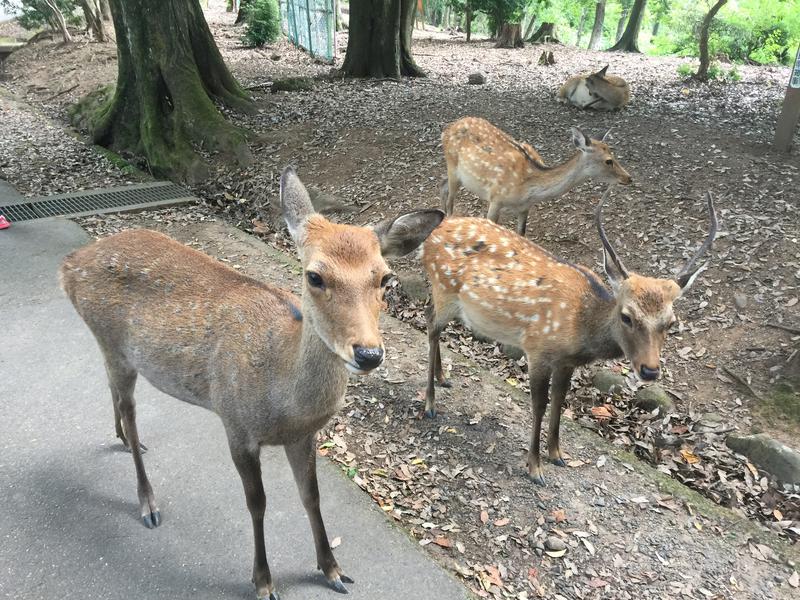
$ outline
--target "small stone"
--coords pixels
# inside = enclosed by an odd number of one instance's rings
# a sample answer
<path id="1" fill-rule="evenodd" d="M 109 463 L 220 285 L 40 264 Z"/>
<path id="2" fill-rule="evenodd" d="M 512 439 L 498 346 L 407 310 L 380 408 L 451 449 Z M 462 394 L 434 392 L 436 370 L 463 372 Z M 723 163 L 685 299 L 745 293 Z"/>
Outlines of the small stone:
<path id="1" fill-rule="evenodd" d="M 634 404 L 640 408 L 649 412 L 659 408 L 659 414 L 665 414 L 674 410 L 674 405 L 668 393 L 659 384 L 652 384 L 645 387 L 641 387 L 636 391 L 634 399 Z"/>
<path id="2" fill-rule="evenodd" d="M 281 59 L 282 58 L 281 54 L 275 53 L 274 53 L 270 55 L 270 59 L 274 61 L 277 61 Z"/>
<path id="3" fill-rule="evenodd" d="M 745 309 L 748 303 L 748 299 L 746 295 L 742 293 L 736 292 L 734 295 L 734 303 L 737 308 L 741 310 Z"/>
<path id="4" fill-rule="evenodd" d="M 427 281 L 420 275 L 410 272 L 404 272 L 396 271 L 396 276 L 401 286 L 403 293 L 412 301 L 422 304 L 427 300 L 429 293 Z"/>
<path id="5" fill-rule="evenodd" d="M 624 389 L 626 377 L 609 369 L 601 369 L 595 373 L 592 379 L 592 383 L 594 387 L 604 394 L 613 393 L 622 389 Z"/>
<path id="6" fill-rule="evenodd" d="M 553 536 L 549 536 L 546 540 L 544 546 L 546 550 L 551 551 L 556 551 L 565 550 L 567 547 L 566 543 L 561 539 L 557 537 Z"/>
<path id="7" fill-rule="evenodd" d="M 486 80 L 485 76 L 481 72 L 476 72 L 468 75 L 468 83 L 472 85 L 480 85 L 485 84 Z"/>
<path id="8" fill-rule="evenodd" d="M 800 453 L 764 434 L 744 436 L 730 434 L 726 440 L 726 444 L 733 450 L 748 457 L 751 461 L 784 482 L 791 483 L 800 483 Z"/>
<path id="9" fill-rule="evenodd" d="M 534 549 L 535 553 L 539 556 L 542 556 L 544 552 L 544 545 L 540 542 L 535 545 Z"/>
<path id="10" fill-rule="evenodd" d="M 604 507 L 606 506 L 605 498 L 603 497 L 595 497 L 592 502 L 593 506 Z"/>

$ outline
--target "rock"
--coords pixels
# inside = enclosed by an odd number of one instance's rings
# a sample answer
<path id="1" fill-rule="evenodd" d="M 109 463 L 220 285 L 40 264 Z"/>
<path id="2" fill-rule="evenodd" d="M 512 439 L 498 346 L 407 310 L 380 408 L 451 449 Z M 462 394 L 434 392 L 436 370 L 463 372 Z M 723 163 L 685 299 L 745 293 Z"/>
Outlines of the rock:
<path id="1" fill-rule="evenodd" d="M 396 271 L 396 276 L 401 286 L 403 293 L 411 300 L 417 303 L 424 304 L 428 297 L 429 293 L 427 281 L 423 277 L 418 274 L 411 272 Z"/>
<path id="2" fill-rule="evenodd" d="M 741 310 L 745 309 L 748 303 L 748 299 L 746 295 L 742 293 L 736 292 L 734 295 L 734 303 L 737 308 Z"/>
<path id="3" fill-rule="evenodd" d="M 668 413 L 674 409 L 674 404 L 668 393 L 659 384 L 652 384 L 645 387 L 640 387 L 636 392 L 634 398 L 634 404 L 646 411 L 652 411 L 658 408 L 660 414 Z"/>
<path id="4" fill-rule="evenodd" d="M 789 483 L 800 483 L 800 453 L 764 434 L 744 436 L 732 434 L 726 438 L 726 444 L 734 451 L 744 455 L 758 466 L 764 469 L 782 481 Z"/>
<path id="5" fill-rule="evenodd" d="M 472 85 L 480 85 L 485 84 L 486 78 L 483 74 L 479 72 L 475 72 L 468 75 L 468 83 Z"/>
<path id="6" fill-rule="evenodd" d="M 612 393 L 621 389 L 624 389 L 626 380 L 625 376 L 614 372 L 609 369 L 601 369 L 595 373 L 592 379 L 592 384 L 602 393 Z"/>
<path id="7" fill-rule="evenodd" d="M 546 540 L 544 545 L 546 550 L 551 551 L 556 551 L 565 550 L 567 547 L 566 543 L 561 539 L 557 537 L 553 536 L 549 536 Z"/>
<path id="8" fill-rule="evenodd" d="M 281 54 L 275 53 L 274 53 L 270 55 L 270 59 L 274 61 L 277 61 L 281 59 L 282 58 Z"/>
<path id="9" fill-rule="evenodd" d="M 271 88 L 272 94 L 281 91 L 292 92 L 313 90 L 314 86 L 313 80 L 308 77 L 289 77 L 287 78 L 274 80 Z"/>

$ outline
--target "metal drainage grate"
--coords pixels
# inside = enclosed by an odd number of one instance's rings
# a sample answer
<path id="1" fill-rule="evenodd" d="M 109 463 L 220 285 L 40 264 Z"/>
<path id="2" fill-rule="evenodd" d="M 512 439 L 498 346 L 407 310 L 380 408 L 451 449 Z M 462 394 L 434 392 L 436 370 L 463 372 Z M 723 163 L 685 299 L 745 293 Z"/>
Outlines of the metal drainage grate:
<path id="1" fill-rule="evenodd" d="M 187 190 L 170 182 L 158 182 L 115 188 L 110 188 L 31 199 L 23 202 L 0 206 L 0 211 L 10 222 L 16 222 L 56 216 L 83 216 L 111 212 L 125 212 L 178 204 L 196 200 Z"/>

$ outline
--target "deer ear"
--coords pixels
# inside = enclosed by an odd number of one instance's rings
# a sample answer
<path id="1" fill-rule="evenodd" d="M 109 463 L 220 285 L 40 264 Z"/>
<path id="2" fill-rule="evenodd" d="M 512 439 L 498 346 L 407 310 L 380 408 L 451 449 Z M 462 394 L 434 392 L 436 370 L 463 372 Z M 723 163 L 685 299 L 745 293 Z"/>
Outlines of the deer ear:
<path id="1" fill-rule="evenodd" d="M 582 131 L 576 127 L 572 127 L 571 130 L 572 136 L 572 140 L 575 147 L 584 152 L 590 151 L 591 147 L 591 139 L 586 135 Z"/>
<path id="2" fill-rule="evenodd" d="M 622 283 L 627 277 L 623 270 L 619 268 L 619 267 L 609 255 L 605 248 L 603 251 L 603 270 L 615 296 L 618 294 L 618 291 Z"/>
<path id="3" fill-rule="evenodd" d="M 309 194 L 297 175 L 293 167 L 289 166 L 284 169 L 280 181 L 280 200 L 282 212 L 290 233 L 296 245 L 301 245 L 305 236 L 305 227 L 308 217 L 315 213 Z"/>
<path id="4" fill-rule="evenodd" d="M 403 256 L 411 252 L 421 245 L 430 234 L 442 221 L 445 215 L 441 210 L 431 209 L 411 212 L 379 222 L 371 227 L 379 239 L 381 250 L 384 257 L 396 257 Z"/>
<path id="5" fill-rule="evenodd" d="M 597 73 L 598 76 L 603 77 L 605 76 L 609 65 L 607 64 L 599 71 Z"/>

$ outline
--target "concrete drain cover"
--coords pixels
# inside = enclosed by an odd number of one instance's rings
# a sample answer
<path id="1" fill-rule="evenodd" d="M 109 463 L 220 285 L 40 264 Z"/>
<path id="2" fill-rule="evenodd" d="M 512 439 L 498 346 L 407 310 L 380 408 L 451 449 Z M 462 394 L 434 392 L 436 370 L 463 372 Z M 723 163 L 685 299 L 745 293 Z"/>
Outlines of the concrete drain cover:
<path id="1" fill-rule="evenodd" d="M 127 212 L 174 205 L 197 200 L 189 191 L 171 182 L 156 182 L 113 188 L 108 188 L 30 199 L 23 202 L 17 202 L 0 206 L 0 212 L 11 222 L 25 221 L 55 216 L 84 216 L 112 212 Z"/>

